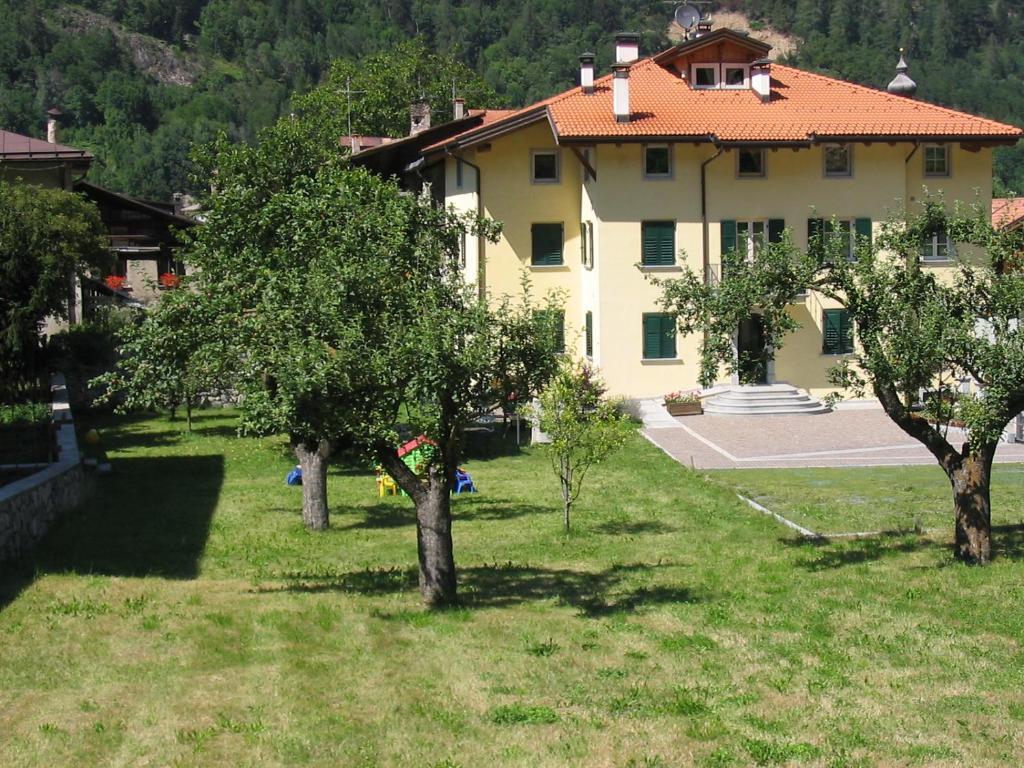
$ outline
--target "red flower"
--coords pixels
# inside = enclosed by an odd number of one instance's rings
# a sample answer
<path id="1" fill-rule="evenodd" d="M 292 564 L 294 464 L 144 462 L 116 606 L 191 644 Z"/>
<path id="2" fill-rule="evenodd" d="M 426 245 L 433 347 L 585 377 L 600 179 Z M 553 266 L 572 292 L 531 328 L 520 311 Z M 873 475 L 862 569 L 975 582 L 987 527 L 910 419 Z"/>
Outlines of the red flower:
<path id="1" fill-rule="evenodd" d="M 111 275 L 104 278 L 104 282 L 110 289 L 119 291 L 124 287 L 126 280 L 125 276 Z"/>
<path id="2" fill-rule="evenodd" d="M 168 272 L 160 275 L 159 278 L 159 283 L 162 288 L 174 288 L 178 286 L 180 282 L 180 277 L 173 273 Z"/>

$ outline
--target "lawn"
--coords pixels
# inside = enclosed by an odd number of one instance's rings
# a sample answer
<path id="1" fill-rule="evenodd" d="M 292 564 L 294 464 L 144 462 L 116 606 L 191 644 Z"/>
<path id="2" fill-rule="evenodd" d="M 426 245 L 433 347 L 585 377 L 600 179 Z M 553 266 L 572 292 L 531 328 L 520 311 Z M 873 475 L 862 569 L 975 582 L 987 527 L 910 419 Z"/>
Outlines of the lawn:
<path id="1" fill-rule="evenodd" d="M 93 502 L 55 531 L 30 561 L 0 573 L 0 766 L 210 766 L 611 767 L 791 765 L 1003 765 L 1024 763 L 1024 589 L 1021 572 L 1024 532 L 1000 532 L 995 563 L 981 570 L 952 564 L 944 537 L 901 536 L 813 545 L 738 502 L 730 489 L 679 466 L 639 437 L 590 479 L 569 536 L 561 535 L 557 488 L 542 450 L 467 463 L 481 494 L 455 499 L 455 537 L 463 607 L 429 614 L 421 608 L 415 586 L 415 530 L 407 499 L 376 499 L 371 472 L 340 466 L 331 473 L 332 530 L 319 535 L 302 530 L 298 490 L 282 483 L 292 462 L 282 440 L 235 439 L 229 415 L 205 412 L 191 437 L 168 420 L 112 421 L 101 432 L 115 475 L 98 479 Z"/>
<path id="2" fill-rule="evenodd" d="M 900 467 L 779 469 L 751 469 L 716 471 L 707 474 L 787 518 L 818 533 L 881 531 L 946 530 L 952 527 L 952 493 L 949 481 L 938 464 Z M 994 525 L 1024 525 L 1024 464 L 995 464 L 991 493 Z"/>

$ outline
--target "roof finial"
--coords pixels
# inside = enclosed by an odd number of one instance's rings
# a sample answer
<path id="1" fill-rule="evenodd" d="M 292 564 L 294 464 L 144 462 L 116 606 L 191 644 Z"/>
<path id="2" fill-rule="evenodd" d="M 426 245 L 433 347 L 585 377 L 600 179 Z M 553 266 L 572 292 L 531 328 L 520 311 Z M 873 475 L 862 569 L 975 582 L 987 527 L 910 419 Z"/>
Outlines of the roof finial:
<path id="1" fill-rule="evenodd" d="M 891 94 L 911 97 L 916 93 L 917 85 L 907 74 L 909 68 L 904 57 L 904 48 L 900 47 L 900 58 L 896 68 L 897 74 L 887 86 L 887 91 Z"/>

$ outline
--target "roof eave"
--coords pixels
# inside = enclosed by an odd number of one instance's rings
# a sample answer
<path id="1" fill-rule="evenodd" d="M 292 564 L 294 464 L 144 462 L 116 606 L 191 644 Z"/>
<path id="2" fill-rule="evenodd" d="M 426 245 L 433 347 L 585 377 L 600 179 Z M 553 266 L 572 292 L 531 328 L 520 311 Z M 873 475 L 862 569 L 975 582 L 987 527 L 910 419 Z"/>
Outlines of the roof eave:
<path id="1" fill-rule="evenodd" d="M 504 118 L 489 125 L 481 127 L 455 137 L 426 151 L 426 155 L 442 154 L 473 147 L 514 131 L 538 121 L 548 119 L 548 109 L 546 104 L 508 118 Z M 555 134 L 557 140 L 559 135 Z M 554 132 L 554 122 L 552 128 Z"/>

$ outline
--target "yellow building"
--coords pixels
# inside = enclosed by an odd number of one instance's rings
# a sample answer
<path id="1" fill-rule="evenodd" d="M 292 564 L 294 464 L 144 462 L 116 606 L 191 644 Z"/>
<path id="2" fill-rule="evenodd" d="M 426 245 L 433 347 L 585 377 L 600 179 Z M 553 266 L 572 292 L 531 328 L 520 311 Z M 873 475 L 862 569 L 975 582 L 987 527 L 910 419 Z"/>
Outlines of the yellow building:
<path id="1" fill-rule="evenodd" d="M 647 58 L 640 58 L 636 35 L 619 35 L 612 74 L 595 79 L 593 54 L 581 56 L 580 86 L 518 111 L 476 112 L 447 125 L 446 137 L 419 145 L 420 167 L 444 169 L 435 176 L 447 204 L 501 221 L 505 227 L 498 243 L 467 242 L 465 276 L 493 296 L 518 292 L 521 272 L 528 269 L 536 294 L 561 288 L 567 297 L 564 321 L 567 352 L 593 361 L 615 393 L 632 398 L 648 398 L 698 386 L 698 337 L 677 337 L 672 320 L 660 313 L 658 288 L 649 278 L 678 276 L 684 262 L 708 280 L 718 279 L 721 254 L 742 244 L 754 251 L 760 239 L 775 240 L 788 228 L 797 246 L 804 246 L 810 234 L 837 219 L 841 236 L 868 235 L 885 219 L 914 205 L 926 187 L 952 201 L 976 201 L 991 206 L 992 147 L 1015 143 L 1023 133 L 1018 128 L 917 101 L 903 62 L 890 94 L 770 62 L 766 43 L 722 28 Z M 853 339 L 844 311 L 813 294 L 794 301 L 792 311 L 804 327 L 789 338 L 772 362 L 752 372 L 763 383 L 785 382 L 820 396 L 829 390 L 826 373 L 840 355 L 852 352 Z M 760 342 L 757 315 L 737 328 L 737 349 L 756 356 Z M 937 238 L 921 256 L 929 269 L 948 268 L 949 244 Z M 387 145 L 393 153 L 415 137 Z"/>

